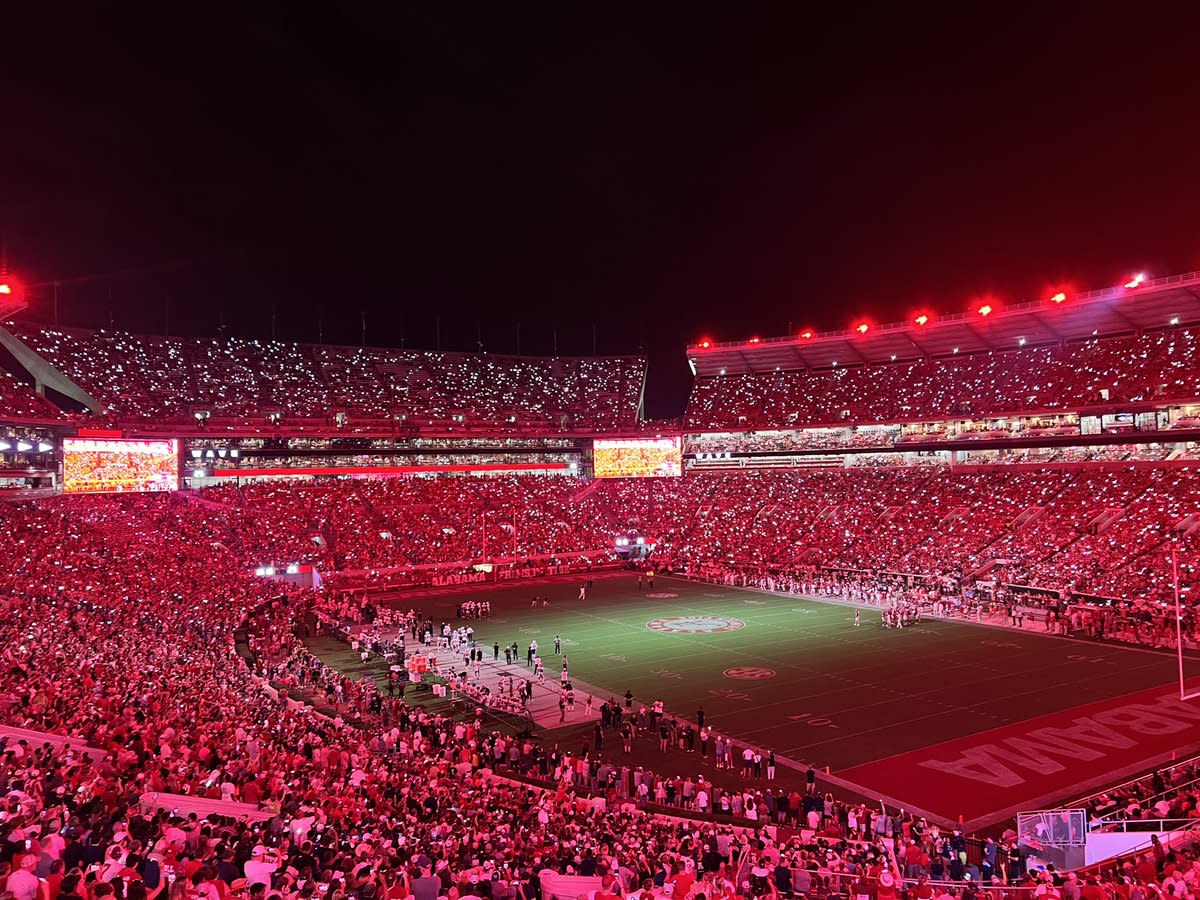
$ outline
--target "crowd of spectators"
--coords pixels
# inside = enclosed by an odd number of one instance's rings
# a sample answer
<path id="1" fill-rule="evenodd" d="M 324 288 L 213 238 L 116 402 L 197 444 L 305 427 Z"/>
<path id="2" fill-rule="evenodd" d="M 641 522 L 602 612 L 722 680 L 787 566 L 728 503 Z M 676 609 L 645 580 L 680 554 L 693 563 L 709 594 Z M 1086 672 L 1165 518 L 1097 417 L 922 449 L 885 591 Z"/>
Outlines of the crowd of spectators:
<path id="1" fill-rule="evenodd" d="M 532 357 L 340 347 L 242 339 L 206 340 L 133 335 L 123 332 L 17 326 L 20 339 L 104 405 L 108 419 L 127 422 L 260 421 L 271 415 L 292 422 L 394 423 L 416 428 L 438 426 L 462 432 L 486 428 L 493 434 L 637 431 L 646 360 L 634 357 Z M 698 378 L 693 388 L 682 426 L 690 430 L 793 430 L 802 426 L 848 426 L 955 418 L 985 419 L 1041 412 L 1050 413 L 1102 404 L 1200 400 L 1200 337 L 1185 328 L 1132 336 L 1098 338 L 1051 347 L 1020 348 L 926 360 Z M 887 436 L 869 430 L 858 434 L 759 435 L 714 442 L 760 450 L 887 444 Z M 15 405 L 19 414 L 60 414 L 6 375 L 0 377 L 0 401 Z M 956 437 L 1011 437 L 1011 429 L 978 425 Z M 904 435 L 906 440 L 939 437 L 936 431 Z M 1061 430 L 1052 423 L 1027 434 Z"/>
<path id="2" fill-rule="evenodd" d="M 5 815 L 0 822 L 0 888 L 17 900 L 187 900 L 245 896 L 258 900 L 372 900 L 570 897 L 552 888 L 560 876 L 592 876 L 596 898 L 898 897 L 965 897 L 1010 888 L 1036 896 L 1054 876 L 1023 874 L 1011 832 L 989 840 L 972 856 L 962 833 L 805 788 L 776 789 L 757 772 L 733 790 L 689 777 L 663 778 L 587 747 L 571 751 L 488 730 L 470 712 L 453 719 L 430 713 L 321 665 L 299 642 L 313 621 L 312 592 L 246 576 L 245 561 L 213 538 L 220 507 L 160 495 L 83 497 L 3 507 L 0 638 L 0 720 L 9 725 L 81 739 L 90 748 L 13 741 L 0 750 Z M 1183 772 L 1112 791 L 1114 802 L 1132 817 L 1151 807 L 1193 815 L 1195 791 Z M 1147 887 L 1183 880 L 1191 871 L 1191 856 L 1176 851 L 1148 856 L 1105 884 Z M 155 805 L 163 793 L 260 809 L 252 818 L 209 816 Z M 658 805 L 678 810 L 676 818 L 652 815 Z"/>
<path id="3" fill-rule="evenodd" d="M 1183 328 L 1132 336 L 1093 339 L 1054 347 L 1026 348 L 908 362 L 698 378 L 693 389 L 684 421 L 686 429 L 734 430 L 795 427 L 801 425 L 887 423 L 909 420 L 991 416 L 1080 408 L 1099 403 L 1155 401 L 1188 401 L 1200 398 L 1200 334 Z"/>
<path id="4" fill-rule="evenodd" d="M 309 562 L 329 570 L 395 569 L 500 559 L 522 562 L 530 559 L 573 558 L 581 552 L 612 547 L 613 535 L 605 520 L 580 515 L 572 498 L 583 488 L 580 479 L 566 476 L 496 476 L 485 478 L 402 478 L 320 482 L 296 485 L 259 483 L 240 487 L 224 486 L 200 491 L 200 497 L 226 506 L 229 522 L 243 553 L 262 562 Z"/>
<path id="5" fill-rule="evenodd" d="M 441 426 L 458 430 L 485 427 L 495 432 L 533 430 L 598 432 L 637 429 L 646 360 L 635 357 L 565 357 L 543 358 L 339 347 L 238 339 L 210 340 L 139 336 L 122 332 L 20 327 L 16 333 L 30 347 L 100 402 L 113 421 L 188 421 L 197 416 L 220 420 L 259 420 L 273 413 L 290 420 L 402 421 L 410 426 Z"/>
<path id="6" fill-rule="evenodd" d="M 373 454 L 354 455 L 343 453 L 324 455 L 287 455 L 253 456 L 242 454 L 235 458 L 226 455 L 204 460 L 200 463 L 211 470 L 225 470 L 275 468 L 296 469 L 361 467 L 366 468 L 415 466 L 439 466 L 472 465 L 527 467 L 541 465 L 565 470 L 573 462 L 578 465 L 579 455 L 568 453 L 543 453 L 533 457 L 520 453 L 475 453 L 459 454 L 429 453 L 387 455 Z"/>
<path id="7" fill-rule="evenodd" d="M 0 369 L 0 422 L 20 422 L 24 421 L 55 422 L 65 419 L 63 412 L 26 384 L 16 378 L 4 369 Z"/>
<path id="8" fill-rule="evenodd" d="M 445 719 L 324 666 L 300 643 L 318 608 L 336 608 L 306 589 L 248 576 L 245 537 L 270 531 L 261 520 L 228 516 L 241 502 L 270 511 L 301 500 L 252 488 L 245 497 L 117 496 L 59 498 L 36 504 L 0 504 L 0 668 L 0 722 L 82 739 L 98 756 L 74 748 L 10 743 L 0 750 L 6 816 L 0 823 L 0 876 L 16 900 L 219 899 L 245 892 L 257 900 L 539 898 L 544 874 L 599 876 L 599 894 L 689 898 L 867 894 L 885 899 L 899 891 L 927 900 L 942 879 L 974 891 L 1019 886 L 1033 895 L 1038 876 L 1025 876 L 1009 833 L 967 857 L 965 835 L 802 787 L 775 788 L 756 768 L 744 785 L 730 787 L 683 775 L 666 778 L 601 753 L 598 741 L 572 751 L 487 730 L 476 715 Z M 830 506 L 810 503 L 808 490 L 845 504 L 857 497 L 850 474 L 840 488 L 811 475 L 764 473 L 713 479 L 613 482 L 586 494 L 569 517 L 617 500 L 652 528 L 677 511 L 664 547 L 716 565 L 737 548 L 727 541 L 706 557 L 691 550 L 732 527 L 750 528 L 749 545 L 776 527 L 820 529 Z M 912 496 L 912 511 L 887 509 L 914 524 L 940 502 L 964 509 L 1005 487 L 981 469 L 965 476 L 920 472 L 859 486 L 867 505 Z M 1194 779 L 1182 770 L 1116 789 L 1094 803 L 1092 814 L 1196 816 Z M 1151 532 L 1198 498 L 1190 470 L 1131 470 L 1118 482 L 1102 477 L 1106 501 L 1166 496 L 1143 521 Z M 437 491 L 489 491 L 494 503 L 557 506 L 572 482 L 441 480 Z M 204 819 L 138 802 L 161 792 L 258 807 L 263 820 Z M 846 576 L 814 567 L 768 587 L 844 595 L 879 590 L 863 572 Z M 1012 511 L 1034 496 L 1084 502 L 1083 473 L 1048 473 L 1005 501 Z M 1121 874 L 1132 884 L 1154 886 L 1190 871 L 1190 857 L 1164 853 Z M 346 499 L 341 484 L 312 488 L 305 515 L 325 515 Z M 682 722 L 670 722 L 666 745 L 704 739 Z M 665 726 L 635 708 L 628 719 L 643 734 Z M 898 526 L 881 533 L 887 556 L 901 551 Z M 953 598 L 935 587 L 921 587 L 930 603 Z M 622 732 L 622 715 L 609 715 L 600 727 Z M 758 565 L 787 541 L 756 550 Z M 682 818 L 655 817 L 653 808 L 675 809 Z M 1121 541 L 1147 540 L 1134 528 Z M 863 552 L 855 539 L 839 552 Z"/>
<path id="9" fill-rule="evenodd" d="M 285 900 L 368 898 L 542 898 L 541 877 L 578 875 L 599 878 L 607 895 L 709 893 L 730 898 L 773 894 L 760 871 L 769 859 L 811 884 L 873 878 L 887 870 L 892 823 L 867 807 L 772 790 L 763 783 L 730 792 L 690 779 L 665 779 L 609 762 L 596 751 L 570 752 L 485 730 L 472 715 L 452 719 L 425 712 L 321 665 L 298 642 L 311 619 L 311 592 L 245 576 L 243 561 L 211 545 L 211 508 L 172 496 L 68 497 L 50 504 L 5 507 L 0 546 L 10 564 L 0 574 L 3 687 L 0 716 L 5 724 L 80 739 L 87 747 L 13 741 L 0 748 L 0 781 L 6 793 L 0 827 L 0 889 L 20 900 L 252 897 Z M 163 794 L 260 808 L 261 816 L 204 816 L 157 804 Z M 642 808 L 671 794 L 690 819 L 656 817 Z M 775 827 L 787 823 L 819 827 L 790 838 L 778 837 Z M 738 820 L 741 830 L 702 815 L 706 805 Z"/>
<path id="10" fill-rule="evenodd" d="M 862 428 L 823 428 L 753 432 L 692 434 L 686 436 L 684 448 L 685 453 L 762 452 L 780 452 L 804 450 L 836 450 L 872 447 L 891 447 L 901 439 L 901 426 L 869 426 Z"/>
<path id="11" fill-rule="evenodd" d="M 660 564 L 686 571 L 714 565 L 746 572 L 781 572 L 807 566 L 907 573 L 936 578 L 981 579 L 1048 589 L 1065 599 L 1071 596 L 1133 598 L 1154 606 L 1172 600 L 1171 546 L 1177 547 L 1182 579 L 1189 583 L 1195 569 L 1196 522 L 1200 522 L 1200 474 L 1192 467 L 967 467 L 931 466 L 858 470 L 738 471 L 650 483 L 614 482 L 580 501 L 585 508 L 609 512 L 622 529 L 634 529 L 654 545 Z"/>
<path id="12" fill-rule="evenodd" d="M 411 582 L 413 570 L 464 569 L 483 560 L 518 563 L 616 562 L 616 536 L 641 535 L 661 565 L 685 572 L 715 565 L 745 572 L 779 572 L 808 567 L 901 573 L 1047 589 L 1060 598 L 1133 598 L 1157 606 L 1173 598 L 1170 548 L 1176 547 L 1185 582 L 1195 573 L 1194 551 L 1200 532 L 1200 474 L 1191 466 L 941 466 L 790 470 L 738 470 L 666 479 L 614 479 L 592 484 L 570 476 L 509 476 L 486 478 L 406 478 L 224 486 L 200 491 L 198 497 L 221 507 L 229 541 L 256 564 L 313 563 L 325 574 L 373 572 L 374 583 Z"/>

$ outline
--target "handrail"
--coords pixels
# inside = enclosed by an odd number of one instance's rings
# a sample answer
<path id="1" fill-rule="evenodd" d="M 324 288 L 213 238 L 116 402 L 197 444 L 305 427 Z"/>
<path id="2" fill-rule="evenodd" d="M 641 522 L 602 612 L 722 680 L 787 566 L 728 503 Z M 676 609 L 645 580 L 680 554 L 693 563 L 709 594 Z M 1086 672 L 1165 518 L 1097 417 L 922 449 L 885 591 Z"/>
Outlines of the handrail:
<path id="1" fill-rule="evenodd" d="M 1197 824 L 1196 820 L 1187 818 L 1159 819 L 1120 819 L 1115 818 L 1098 820 L 1089 826 L 1089 833 L 1094 832 L 1112 833 L 1117 832 L 1137 832 L 1145 830 L 1150 830 L 1158 832 L 1167 832 L 1174 831 L 1187 826 Z M 1156 826 L 1151 828 L 1136 828 L 1131 826 Z"/>
<path id="2" fill-rule="evenodd" d="M 1062 808 L 1075 808 L 1088 806 L 1090 802 L 1130 786 L 1138 784 L 1148 779 L 1156 772 L 1170 772 L 1187 765 L 1200 764 L 1200 753 L 1162 768 L 1156 768 L 1153 772 L 1142 775 L 1062 805 Z M 1200 776 L 1178 785 L 1170 786 L 1167 790 L 1143 799 L 1139 802 L 1149 804 L 1166 795 L 1176 793 L 1181 789 L 1194 784 L 1200 783 Z"/>
<path id="3" fill-rule="evenodd" d="M 1081 876 L 1098 873 L 1120 861 L 1134 858 L 1150 850 L 1154 845 L 1154 836 L 1147 840 L 1104 860 L 1098 861 L 1074 871 Z M 1179 835 L 1186 834 L 1190 829 L 1194 835 L 1196 831 L 1185 826 L 1168 833 L 1167 843 L 1172 843 L 1170 835 Z M 1193 820 L 1189 820 L 1189 824 L 1194 826 L 1200 824 Z"/>

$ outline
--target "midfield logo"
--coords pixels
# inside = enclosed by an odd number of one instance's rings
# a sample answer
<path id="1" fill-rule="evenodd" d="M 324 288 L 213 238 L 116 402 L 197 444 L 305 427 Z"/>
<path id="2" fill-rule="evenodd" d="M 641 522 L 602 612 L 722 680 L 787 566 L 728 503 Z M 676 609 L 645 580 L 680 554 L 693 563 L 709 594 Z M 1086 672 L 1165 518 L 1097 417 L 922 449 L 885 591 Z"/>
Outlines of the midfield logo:
<path id="1" fill-rule="evenodd" d="M 740 620 L 728 617 L 710 616 L 674 616 L 656 619 L 647 623 L 647 628 L 653 631 L 676 634 L 698 634 L 728 632 L 745 628 L 745 623 Z"/>

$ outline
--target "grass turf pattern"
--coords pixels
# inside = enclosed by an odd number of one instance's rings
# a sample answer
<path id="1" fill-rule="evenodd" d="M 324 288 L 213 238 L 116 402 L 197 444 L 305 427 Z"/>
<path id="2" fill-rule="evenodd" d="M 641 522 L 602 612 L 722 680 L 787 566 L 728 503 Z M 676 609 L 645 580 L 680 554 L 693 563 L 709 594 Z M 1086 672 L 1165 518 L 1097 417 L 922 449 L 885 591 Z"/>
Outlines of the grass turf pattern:
<path id="1" fill-rule="evenodd" d="M 549 681 L 558 679 L 560 664 L 552 651 L 554 635 L 562 636 L 572 675 L 604 688 L 618 700 L 628 688 L 640 704 L 662 699 L 668 712 L 694 721 L 702 704 L 709 727 L 799 761 L 839 770 L 1057 711 L 1171 682 L 1175 663 L 1170 655 L 1045 636 L 1040 624 L 1021 632 L 960 622 L 929 620 L 901 630 L 881 628 L 879 613 L 863 609 L 861 627 L 854 627 L 852 607 L 659 576 L 653 589 L 638 590 L 635 575 L 596 579 L 586 601 L 577 600 L 579 581 L 568 580 L 393 602 L 400 608 L 415 607 L 439 620 L 453 621 L 455 604 L 464 597 L 491 600 L 494 617 L 471 622 L 483 647 L 519 641 L 523 660 L 528 640 L 536 637 Z M 550 597 L 550 608 L 529 608 L 533 594 Z"/>

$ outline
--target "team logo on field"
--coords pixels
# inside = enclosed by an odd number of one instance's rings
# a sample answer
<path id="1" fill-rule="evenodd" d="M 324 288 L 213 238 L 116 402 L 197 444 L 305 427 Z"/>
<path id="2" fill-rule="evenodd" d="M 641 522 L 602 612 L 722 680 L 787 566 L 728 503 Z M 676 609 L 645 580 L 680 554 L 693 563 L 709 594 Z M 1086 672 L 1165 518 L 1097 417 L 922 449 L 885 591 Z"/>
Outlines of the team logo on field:
<path id="1" fill-rule="evenodd" d="M 738 630 L 745 627 L 745 622 L 733 618 L 717 616 L 675 616 L 656 619 L 647 623 L 647 628 L 654 631 L 676 634 L 698 634 L 728 632 Z"/>
<path id="2" fill-rule="evenodd" d="M 647 598 L 656 599 L 669 599 L 678 597 L 678 593 L 664 592 L 654 592 L 646 594 Z"/>
<path id="3" fill-rule="evenodd" d="M 732 667 L 725 670 L 723 674 L 728 678 L 742 680 L 763 680 L 775 677 L 776 673 L 773 669 L 761 667 Z"/>

